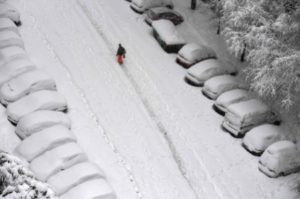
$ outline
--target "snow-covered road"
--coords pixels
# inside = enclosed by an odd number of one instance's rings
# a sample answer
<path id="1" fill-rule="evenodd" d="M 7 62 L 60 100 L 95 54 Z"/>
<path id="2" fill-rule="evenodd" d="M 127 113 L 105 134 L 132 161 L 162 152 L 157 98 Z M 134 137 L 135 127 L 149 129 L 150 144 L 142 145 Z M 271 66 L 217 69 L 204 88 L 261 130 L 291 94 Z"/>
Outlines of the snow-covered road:
<path id="1" fill-rule="evenodd" d="M 187 198 L 192 199 L 204 198 L 209 199 L 255 199 L 259 198 L 270 199 L 287 199 L 286 196 L 293 197 L 290 189 L 294 184 L 295 175 L 277 179 L 270 179 L 259 172 L 257 168 L 257 158 L 250 155 L 240 145 L 240 141 L 223 132 L 220 127 L 222 118 L 211 110 L 212 103 L 202 95 L 200 89 L 188 86 L 182 79 L 186 71 L 174 62 L 175 55 L 166 54 L 152 37 L 150 28 L 143 21 L 143 17 L 132 12 L 126 1 L 120 0 L 13 0 L 21 11 L 23 24 L 21 30 L 27 50 L 34 63 L 48 72 L 56 79 L 59 91 L 65 95 L 70 105 L 69 114 L 73 123 L 72 128 L 80 144 L 87 153 L 90 159 L 98 164 L 105 172 L 120 199 L 138 198 L 175 199 Z M 189 41 L 210 41 L 214 38 L 204 38 L 204 34 L 197 34 L 198 30 L 194 28 L 188 23 L 181 27 Z M 117 65 L 115 59 L 115 51 L 118 43 L 122 43 L 128 52 L 124 67 Z M 187 10 L 183 2 L 176 0 L 175 5 L 183 11 Z M 227 65 L 231 64 L 226 55 L 223 60 Z M 188 22 L 194 18 L 185 16 Z M 213 48 L 219 48 L 214 42 Z"/>

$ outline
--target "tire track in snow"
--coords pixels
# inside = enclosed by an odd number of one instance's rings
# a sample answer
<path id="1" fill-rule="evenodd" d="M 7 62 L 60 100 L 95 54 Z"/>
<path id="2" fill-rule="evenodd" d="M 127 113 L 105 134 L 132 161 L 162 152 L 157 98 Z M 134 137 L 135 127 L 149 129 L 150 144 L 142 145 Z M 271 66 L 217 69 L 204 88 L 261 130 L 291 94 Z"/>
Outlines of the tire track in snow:
<path id="1" fill-rule="evenodd" d="M 180 172 L 193 192 L 196 198 L 200 198 L 199 197 L 197 193 L 191 183 L 187 177 L 185 168 L 178 152 L 174 144 L 168 134 L 169 134 L 168 130 L 165 127 L 151 106 L 149 100 L 144 95 L 139 85 L 134 78 L 130 71 L 125 67 L 121 67 L 130 82 L 135 90 L 138 96 L 140 97 L 141 101 L 145 107 L 151 119 L 153 120 L 157 127 L 164 137 L 168 145 L 174 160 Z M 115 51 L 114 47 L 113 42 L 107 37 L 99 23 L 95 21 L 93 17 L 90 13 L 88 9 L 78 0 L 76 0 L 94 27 L 97 32 L 102 38 L 105 42 L 112 53 L 113 55 Z M 148 75 L 144 71 L 139 68 L 141 67 L 135 67 L 138 68 L 141 73 L 149 79 Z M 132 65 L 141 65 L 139 64 L 133 63 L 133 62 L 129 60 Z M 172 115 L 175 113 L 169 111 L 169 114 Z M 100 5 L 98 0 L 97 3 L 101 8 L 101 3 Z M 163 104 L 167 107 L 169 106 L 167 105 Z M 99 17 L 98 20 L 99 21 Z"/>
<path id="2" fill-rule="evenodd" d="M 54 48 L 47 36 L 41 29 L 35 16 L 27 10 L 25 4 L 23 5 L 24 13 L 26 13 L 33 19 L 34 23 L 33 27 L 40 35 L 43 39 L 43 41 L 45 44 L 48 50 L 55 60 L 60 63 L 60 64 L 65 72 L 66 75 L 70 84 L 79 94 L 90 116 L 95 123 L 98 129 L 105 141 L 110 147 L 115 155 L 117 156 L 119 164 L 121 165 L 126 172 L 129 181 L 132 185 L 139 199 L 143 199 L 143 196 L 137 184 L 134 176 L 132 170 L 131 172 L 130 166 L 117 148 L 110 139 L 107 133 L 107 132 L 101 124 L 95 112 L 92 110 L 91 105 L 82 89 L 81 88 L 76 82 L 73 77 L 67 65 L 65 65 L 61 58 L 59 56 L 54 49 Z"/>

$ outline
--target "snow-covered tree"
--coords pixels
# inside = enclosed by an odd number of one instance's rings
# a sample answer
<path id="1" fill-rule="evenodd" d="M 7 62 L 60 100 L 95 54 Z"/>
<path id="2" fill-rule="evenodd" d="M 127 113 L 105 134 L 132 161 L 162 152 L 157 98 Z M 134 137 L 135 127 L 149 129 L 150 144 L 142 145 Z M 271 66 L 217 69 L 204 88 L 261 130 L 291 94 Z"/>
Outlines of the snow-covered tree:
<path id="1" fill-rule="evenodd" d="M 45 199 L 56 199 L 54 192 L 51 189 L 46 183 L 41 182 L 34 178 L 33 174 L 25 167 L 19 159 L 7 153 L 0 151 L 0 197 L 4 199 Z"/>

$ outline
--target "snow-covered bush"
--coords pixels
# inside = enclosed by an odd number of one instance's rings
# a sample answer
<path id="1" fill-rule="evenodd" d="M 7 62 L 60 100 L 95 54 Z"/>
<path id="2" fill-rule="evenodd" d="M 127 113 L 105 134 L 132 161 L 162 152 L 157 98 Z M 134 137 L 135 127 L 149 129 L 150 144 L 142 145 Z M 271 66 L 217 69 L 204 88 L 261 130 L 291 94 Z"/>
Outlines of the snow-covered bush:
<path id="1" fill-rule="evenodd" d="M 34 199 L 38 198 L 49 199 L 56 199 L 55 195 L 52 189 L 46 184 L 37 180 L 33 175 L 22 163 L 19 159 L 7 153 L 0 151 L 0 198 L 6 199 Z"/>
<path id="2" fill-rule="evenodd" d="M 300 69 L 299 65 L 300 61 L 300 1 L 294 0 L 209 0 L 206 1 L 219 18 L 222 26 L 221 32 L 225 38 L 230 52 L 241 59 L 249 62 L 249 66 L 244 71 L 252 89 L 261 96 L 266 99 L 276 99 L 284 108 L 288 108 L 295 103 L 300 93 Z"/>

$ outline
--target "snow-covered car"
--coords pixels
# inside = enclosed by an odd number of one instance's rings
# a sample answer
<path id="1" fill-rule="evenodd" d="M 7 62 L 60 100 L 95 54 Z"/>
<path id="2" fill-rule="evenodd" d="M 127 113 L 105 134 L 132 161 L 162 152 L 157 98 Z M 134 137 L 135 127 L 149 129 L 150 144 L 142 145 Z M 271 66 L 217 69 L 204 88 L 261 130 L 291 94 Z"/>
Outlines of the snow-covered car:
<path id="1" fill-rule="evenodd" d="M 242 145 L 246 150 L 255 155 L 260 155 L 264 152 L 267 147 L 276 142 L 287 139 L 287 133 L 279 126 L 271 124 L 265 124 L 255 127 L 248 132 L 247 133 L 243 139 Z"/>
<path id="2" fill-rule="evenodd" d="M 239 88 L 245 88 L 245 85 L 239 82 L 236 78 L 236 77 L 229 75 L 219 75 L 221 76 L 216 76 L 211 78 L 205 82 L 202 91 L 202 93 L 207 97 L 214 100 L 223 93 L 227 91 Z"/>
<path id="3" fill-rule="evenodd" d="M 83 151 L 76 142 L 70 142 L 56 147 L 44 153 L 36 158 L 31 162 L 29 166 L 30 170 L 34 172 L 36 177 L 40 180 L 45 181 L 46 181 L 52 176 L 56 174 L 60 171 L 68 168 L 78 163 L 87 161 L 87 157 Z"/>
<path id="4" fill-rule="evenodd" d="M 65 113 L 57 111 L 45 110 L 40 110 L 25 115 L 25 116 L 20 119 L 16 127 L 16 132 L 18 136 L 22 139 L 24 139 L 29 136 L 44 129 L 48 128 L 55 125 L 60 125 L 64 126 L 69 129 L 71 128 L 71 122 L 69 117 Z"/>
<path id="5" fill-rule="evenodd" d="M 270 177 L 275 177 L 287 175 L 292 173 L 299 172 L 300 170 L 300 150 L 299 146 L 290 141 L 284 140 L 275 143 L 271 145 L 266 149 L 262 155 L 259 160 L 258 167 L 261 172 Z"/>
<path id="6" fill-rule="evenodd" d="M 76 164 L 73 166 L 67 169 L 63 170 L 49 178 L 47 182 L 51 185 L 57 195 L 59 196 L 70 190 L 72 188 L 90 179 L 104 178 L 105 176 L 103 171 L 96 165 L 92 163 L 88 162 L 81 162 L 83 163 Z"/>
<path id="7" fill-rule="evenodd" d="M 18 59 L 24 59 L 28 58 L 28 56 L 25 50 L 22 48 L 18 46 L 10 46 L 8 47 L 7 47 L 0 49 L 0 67 L 3 66 L 13 60 Z"/>
<path id="8" fill-rule="evenodd" d="M 248 99 L 252 98 L 249 92 L 250 91 L 248 91 L 244 89 L 235 89 L 225 92 L 218 97 L 215 102 L 213 106 L 214 110 L 219 113 L 223 115 L 224 114 L 227 112 L 227 107 L 231 105 L 232 104 L 237 103 L 243 101 L 250 100 Z"/>
<path id="9" fill-rule="evenodd" d="M 19 26 L 20 25 L 21 25 L 20 13 L 19 12 L 15 7 L 10 4 L 9 4 L 5 2 L 1 3 L 0 4 L 0 18 L 8 18 L 12 20 L 15 24 Z"/>
<path id="10" fill-rule="evenodd" d="M 7 18 L 0 18 L 0 31 L 4 31 L 7 30 L 17 33 L 15 34 L 19 34 L 19 31 L 17 27 L 13 21 L 11 19 Z M 0 5 L 1 7 L 1 3 Z"/>
<path id="11" fill-rule="evenodd" d="M 67 128 L 61 125 L 56 125 L 42 130 L 26 138 L 19 144 L 15 150 L 15 154 L 25 159 L 29 162 L 31 161 L 38 156 L 44 153 L 45 152 L 65 143 L 71 142 L 75 142 L 76 138 L 74 137 L 72 132 Z"/>
<path id="12" fill-rule="evenodd" d="M 67 103 L 64 97 L 59 93 L 56 91 L 42 90 L 30 94 L 21 98 L 15 102 L 11 103 L 7 106 L 7 112 L 8 118 L 12 123 L 17 124 L 21 117 L 38 110 L 48 110 L 65 111 L 67 108 Z"/>
<path id="13" fill-rule="evenodd" d="M 71 189 L 60 197 L 60 199 L 109 199 L 115 199 L 117 198 L 113 190 L 110 185 L 109 185 L 105 179 L 91 179 Z"/>
<path id="14" fill-rule="evenodd" d="M 181 14 L 178 12 L 174 10 L 170 9 L 166 7 L 158 7 L 150 9 L 145 13 L 145 22 L 151 26 L 153 21 L 159 20 L 162 19 L 170 20 L 174 25 L 177 25 L 183 22 L 184 20 Z"/>
<path id="15" fill-rule="evenodd" d="M 13 102 L 30 93 L 35 92 L 41 90 L 56 90 L 56 84 L 54 80 L 51 76 L 44 72 L 40 70 L 33 70 L 26 72 L 19 75 L 3 84 L 0 89 L 0 100 L 2 104 L 6 105 Z"/>
<path id="16" fill-rule="evenodd" d="M 151 8 L 160 7 L 167 7 L 171 9 L 173 8 L 173 4 L 172 0 L 132 0 L 130 5 L 131 9 L 140 14 Z"/>
<path id="17" fill-rule="evenodd" d="M 164 50 L 169 53 L 177 53 L 185 44 L 186 43 L 179 33 L 176 29 L 174 24 L 171 21 L 163 19 L 161 20 L 154 21 L 152 22 L 153 34 L 155 38 L 159 43 Z"/>
<path id="18" fill-rule="evenodd" d="M 254 127 L 260 125 L 264 123 L 273 123 L 278 121 L 279 119 L 276 113 L 273 112 L 266 104 L 261 101 L 257 99 L 249 99 L 251 100 L 244 101 L 230 105 L 227 109 L 222 126 L 231 134 L 235 137 L 242 137 L 248 131 Z"/>
<path id="19" fill-rule="evenodd" d="M 36 69 L 36 67 L 32 62 L 27 59 L 15 59 L 17 60 L 13 60 L 1 67 L 0 68 L 0 86 L 1 86 L 7 81 L 25 72 Z"/>
<path id="20" fill-rule="evenodd" d="M 227 74 L 231 73 L 230 70 L 226 69 L 223 67 L 221 65 L 218 60 L 214 59 L 209 59 L 202 61 L 194 65 L 187 70 L 185 77 L 185 81 L 190 84 L 196 86 L 203 86 L 204 82 L 211 78 L 215 76 L 224 75 L 222 74 Z"/>
<path id="21" fill-rule="evenodd" d="M 16 33 L 12 31 L 8 30 L 3 30 L 5 31 L 0 31 L 0 49 L 3 48 L 11 46 L 18 46 L 22 48 L 26 48 L 24 47 L 24 43 L 21 37 Z"/>
<path id="22" fill-rule="evenodd" d="M 194 64 L 203 60 L 215 58 L 216 60 L 217 56 L 215 52 L 212 48 L 209 47 L 204 45 L 200 45 L 195 43 L 189 43 L 187 44 L 181 48 L 177 55 L 176 60 L 176 62 L 183 66 L 183 67 L 188 68 Z"/>

